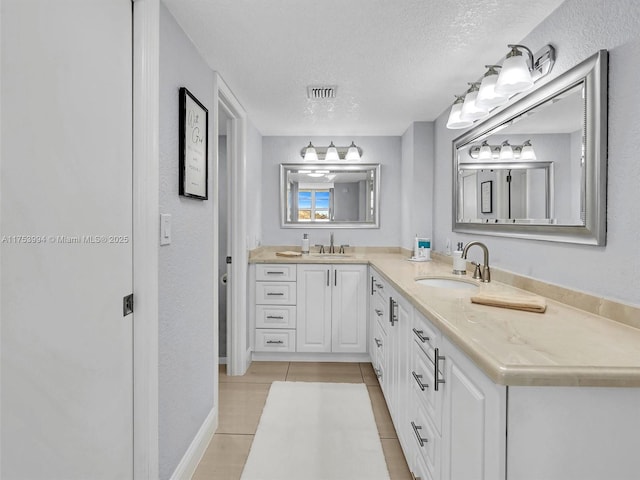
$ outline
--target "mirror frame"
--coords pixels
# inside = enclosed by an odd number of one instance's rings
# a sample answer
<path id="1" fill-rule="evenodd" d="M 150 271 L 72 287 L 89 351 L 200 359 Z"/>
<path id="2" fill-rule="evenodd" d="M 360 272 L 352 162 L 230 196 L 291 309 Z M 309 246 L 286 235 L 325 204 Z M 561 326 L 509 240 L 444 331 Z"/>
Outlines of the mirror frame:
<path id="1" fill-rule="evenodd" d="M 287 164 L 283 163 L 280 167 L 280 224 L 281 228 L 323 229 L 343 229 L 341 228 L 372 229 L 379 228 L 380 222 L 380 164 L 374 164 L 360 163 L 356 164 L 294 163 Z M 285 187 L 287 180 L 287 171 L 293 169 L 297 170 L 319 168 L 324 170 L 343 171 L 368 171 L 372 170 L 375 172 L 374 201 L 375 210 L 373 222 L 293 222 L 287 221 L 287 191 Z"/>
<path id="2" fill-rule="evenodd" d="M 523 97 L 452 141 L 453 153 L 452 226 L 454 232 L 472 233 L 477 234 L 603 246 L 606 242 L 606 198 L 607 176 L 607 139 L 608 51 L 600 50 L 596 54 L 544 85 Z M 479 138 L 504 128 L 518 117 L 544 103 L 559 94 L 584 82 L 585 88 L 585 129 L 585 173 L 584 196 L 585 222 L 583 226 L 578 225 L 538 224 L 496 222 L 492 223 L 470 223 L 458 221 L 458 150 L 479 141 Z"/>

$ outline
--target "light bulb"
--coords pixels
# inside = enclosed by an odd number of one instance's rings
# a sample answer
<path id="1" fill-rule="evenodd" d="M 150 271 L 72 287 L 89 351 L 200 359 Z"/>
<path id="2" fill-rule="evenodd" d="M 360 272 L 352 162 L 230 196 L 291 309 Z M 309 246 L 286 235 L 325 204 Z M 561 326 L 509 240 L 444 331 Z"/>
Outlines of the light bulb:
<path id="1" fill-rule="evenodd" d="M 493 153 L 491 148 L 486 141 L 484 141 L 481 146 L 479 150 L 478 157 L 479 160 L 492 160 L 493 158 Z"/>
<path id="2" fill-rule="evenodd" d="M 311 142 L 310 142 L 308 146 L 306 147 L 304 157 L 304 161 L 318 161 L 318 158 L 317 153 Z"/>
<path id="3" fill-rule="evenodd" d="M 500 66 L 491 65 L 485 66 L 489 69 L 485 74 L 480 85 L 476 100 L 476 104 L 481 107 L 488 109 L 503 105 L 508 102 L 508 96 L 499 94 L 495 90 L 496 83 L 499 75 L 496 69 Z"/>
<path id="4" fill-rule="evenodd" d="M 361 157 L 357 147 L 353 141 L 352 142 L 345 156 L 345 160 L 350 161 L 359 161 Z"/>
<path id="5" fill-rule="evenodd" d="M 523 145 L 521 152 L 521 157 L 520 155 L 521 160 L 534 160 L 534 162 L 537 158 L 534 150 L 532 144 L 531 146 L 530 140 L 527 140 Z"/>
<path id="6" fill-rule="evenodd" d="M 527 60 L 515 45 L 503 63 L 502 68 L 498 77 L 495 88 L 495 92 L 501 95 L 508 96 L 527 90 L 533 86 L 533 81 Z"/>
<path id="7" fill-rule="evenodd" d="M 459 129 L 466 128 L 472 125 L 472 121 L 466 119 L 462 119 L 461 114 L 464 98 L 463 96 L 456 96 L 456 100 L 452 106 L 448 120 L 446 125 L 448 129 Z"/>
<path id="8" fill-rule="evenodd" d="M 500 149 L 499 159 L 502 160 L 513 160 L 514 158 L 513 150 L 511 146 L 508 142 L 509 141 L 504 141 Z"/>
<path id="9" fill-rule="evenodd" d="M 477 104 L 476 99 L 478 95 L 478 83 L 470 83 L 471 87 L 467 93 L 462 107 L 461 118 L 463 119 L 474 121 L 484 118 L 488 115 L 488 109 L 482 107 Z"/>
<path id="10" fill-rule="evenodd" d="M 325 159 L 325 160 L 330 161 L 336 161 L 340 159 L 339 156 L 338 152 L 336 147 L 335 147 L 333 142 L 331 142 L 326 152 Z"/>

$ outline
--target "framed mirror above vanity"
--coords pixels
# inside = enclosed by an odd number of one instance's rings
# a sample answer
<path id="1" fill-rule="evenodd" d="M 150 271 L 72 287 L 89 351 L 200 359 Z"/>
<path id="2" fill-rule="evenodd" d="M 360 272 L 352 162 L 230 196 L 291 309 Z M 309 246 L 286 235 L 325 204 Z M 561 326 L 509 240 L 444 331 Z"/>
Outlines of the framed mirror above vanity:
<path id="1" fill-rule="evenodd" d="M 285 228 L 379 228 L 380 164 L 347 164 L 301 163 L 301 164 L 280 164 L 280 194 L 281 226 Z"/>
<path id="2" fill-rule="evenodd" d="M 453 141 L 453 231 L 461 232 L 595 245 L 604 245 L 606 237 L 607 90 L 607 52 L 603 50 L 550 82 L 531 92 Z"/>

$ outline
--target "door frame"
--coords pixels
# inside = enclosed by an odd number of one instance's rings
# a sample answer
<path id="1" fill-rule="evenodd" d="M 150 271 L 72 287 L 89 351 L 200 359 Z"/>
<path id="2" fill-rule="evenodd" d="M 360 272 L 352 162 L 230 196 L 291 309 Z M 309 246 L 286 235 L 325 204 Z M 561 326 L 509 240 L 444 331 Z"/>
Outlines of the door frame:
<path id="1" fill-rule="evenodd" d="M 158 306 L 159 201 L 159 60 L 160 0 L 133 0 L 133 18 L 133 287 L 135 307 L 133 330 L 133 479 L 138 480 L 159 478 L 158 393 Z"/>
<path id="2" fill-rule="evenodd" d="M 245 110 L 218 72 L 214 72 L 214 107 L 213 118 L 218 119 L 220 107 L 230 119 L 230 126 L 227 137 L 227 168 L 230 188 L 228 194 L 230 205 L 228 226 L 230 242 L 229 249 L 231 253 L 232 261 L 229 271 L 229 281 L 228 285 L 231 290 L 231 300 L 228 305 L 232 315 L 227 315 L 227 375 L 243 375 L 247 370 L 250 359 L 250 346 L 247 341 L 247 285 L 248 257 L 246 233 L 246 125 L 247 119 Z M 217 176 L 219 150 L 217 141 L 213 144 L 216 178 L 214 182 L 217 196 L 219 191 L 218 182 L 227 180 Z M 226 260 L 218 259 L 216 254 L 214 261 L 214 271 L 218 272 L 218 262 Z M 217 314 L 218 302 L 217 296 L 214 307 L 216 314 L 216 332 L 218 320 Z M 218 223 L 216 220 L 214 238 L 219 238 Z M 214 386 L 217 394 L 217 377 Z"/>

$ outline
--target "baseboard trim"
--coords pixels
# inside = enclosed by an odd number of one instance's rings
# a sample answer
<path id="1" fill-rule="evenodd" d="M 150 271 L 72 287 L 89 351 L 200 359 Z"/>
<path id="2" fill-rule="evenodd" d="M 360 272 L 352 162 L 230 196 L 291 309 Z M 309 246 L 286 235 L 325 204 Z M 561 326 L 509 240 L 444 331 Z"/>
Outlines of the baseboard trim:
<path id="1" fill-rule="evenodd" d="M 271 352 L 253 352 L 252 357 L 252 361 L 285 361 L 308 362 L 364 362 L 369 363 L 371 359 L 368 353 L 323 353 Z"/>
<path id="2" fill-rule="evenodd" d="M 215 406 L 209 413 L 171 477 L 171 480 L 187 480 L 191 479 L 209 444 L 218 426 L 218 410 Z"/>

